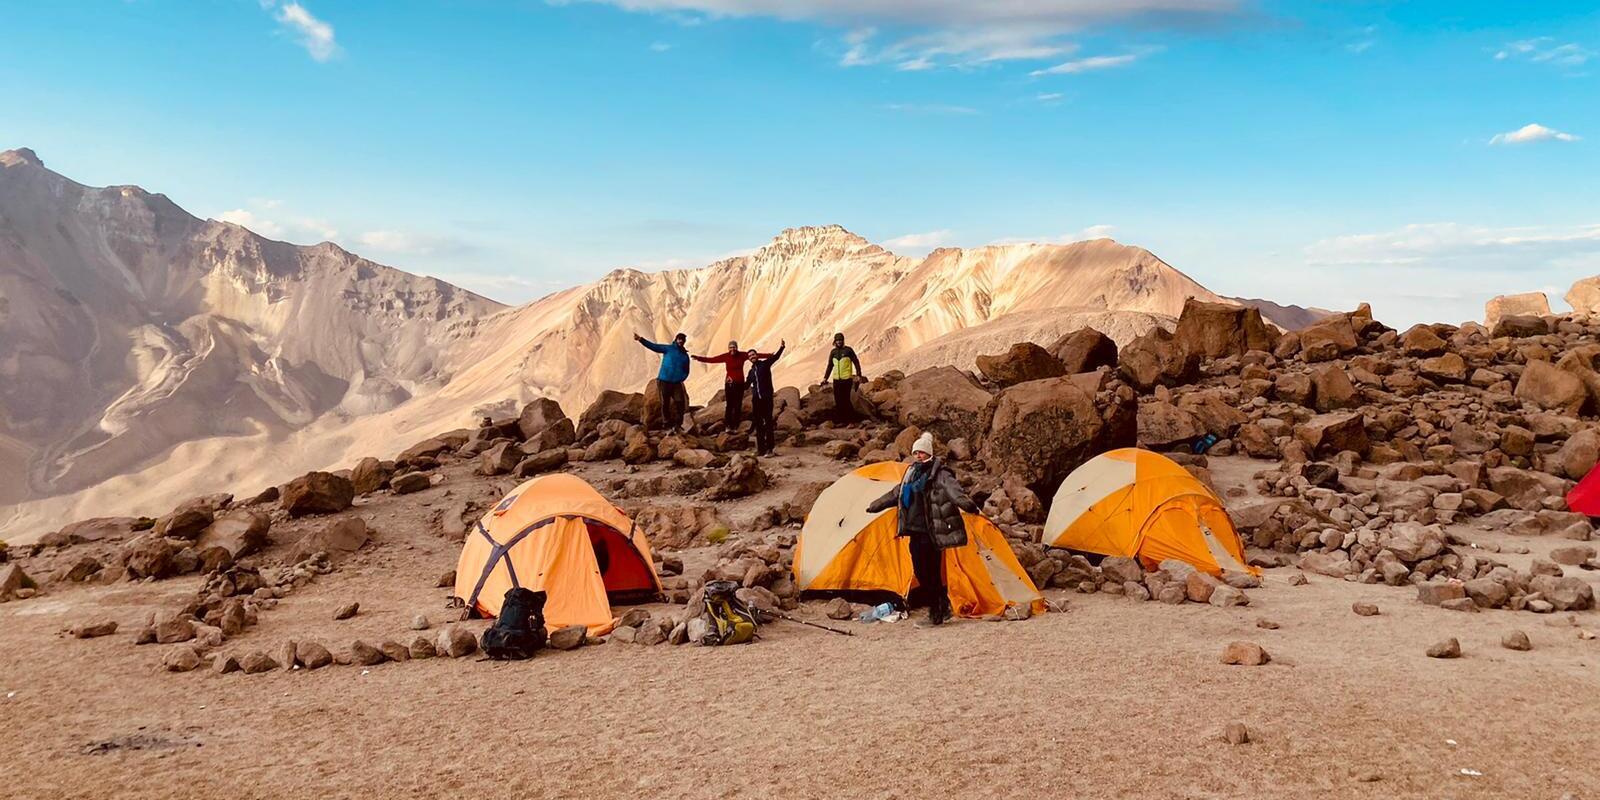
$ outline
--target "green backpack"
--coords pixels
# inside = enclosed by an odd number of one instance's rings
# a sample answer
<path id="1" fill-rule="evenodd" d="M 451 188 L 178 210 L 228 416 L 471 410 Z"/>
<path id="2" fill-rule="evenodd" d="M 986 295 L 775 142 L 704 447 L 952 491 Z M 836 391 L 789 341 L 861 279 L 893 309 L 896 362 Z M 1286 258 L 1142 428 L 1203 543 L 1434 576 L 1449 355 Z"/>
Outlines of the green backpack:
<path id="1" fill-rule="evenodd" d="M 738 584 L 727 579 L 706 583 L 703 602 L 705 614 L 708 620 L 708 629 L 702 640 L 702 645 L 713 646 L 746 643 L 756 638 L 758 626 L 756 616 L 746 604 L 735 596 Z"/>

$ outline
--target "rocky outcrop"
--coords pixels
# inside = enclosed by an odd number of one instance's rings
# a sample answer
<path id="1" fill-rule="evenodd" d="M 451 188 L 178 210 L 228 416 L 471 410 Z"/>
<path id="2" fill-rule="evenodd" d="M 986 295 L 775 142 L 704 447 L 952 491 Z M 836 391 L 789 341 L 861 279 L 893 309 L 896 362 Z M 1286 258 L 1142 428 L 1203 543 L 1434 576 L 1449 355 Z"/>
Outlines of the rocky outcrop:
<path id="1" fill-rule="evenodd" d="M 1487 328 L 1494 329 L 1503 318 L 1510 316 L 1522 316 L 1545 317 L 1550 316 L 1551 312 L 1548 299 L 1543 292 L 1529 292 L 1518 294 L 1497 296 L 1486 302 L 1484 324 Z"/>

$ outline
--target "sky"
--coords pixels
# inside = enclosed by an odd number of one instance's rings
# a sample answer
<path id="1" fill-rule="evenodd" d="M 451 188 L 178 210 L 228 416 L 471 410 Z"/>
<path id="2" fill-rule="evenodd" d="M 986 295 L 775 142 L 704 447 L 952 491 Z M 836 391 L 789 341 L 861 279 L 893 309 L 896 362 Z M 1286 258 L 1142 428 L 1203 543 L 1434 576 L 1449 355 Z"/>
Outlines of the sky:
<path id="1" fill-rule="evenodd" d="M 1146 248 L 1216 292 L 1345 310 L 1364 300 L 1389 324 L 1477 319 L 1493 294 L 1545 290 L 1556 307 L 1571 281 L 1600 271 L 1600 3 L 1561 1 L 960 0 L 0 0 L 0 148 L 32 147 L 50 168 L 88 185 L 137 184 L 165 194 L 190 211 L 300 244 L 330 240 L 377 261 L 452 281 L 507 303 L 520 303 L 615 269 L 691 267 L 758 247 L 785 227 L 837 223 L 901 254 L 1019 240 L 1064 241 L 1105 236 Z"/>

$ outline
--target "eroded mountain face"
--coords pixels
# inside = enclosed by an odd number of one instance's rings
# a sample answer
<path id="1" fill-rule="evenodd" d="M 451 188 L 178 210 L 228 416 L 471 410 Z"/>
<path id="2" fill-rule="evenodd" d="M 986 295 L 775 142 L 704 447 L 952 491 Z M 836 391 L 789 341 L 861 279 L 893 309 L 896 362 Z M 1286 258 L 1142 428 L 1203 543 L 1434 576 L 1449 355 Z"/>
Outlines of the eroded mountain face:
<path id="1" fill-rule="evenodd" d="M 386 410 L 447 381 L 438 354 L 476 319 L 501 309 L 500 305 L 434 279 L 414 276 L 361 259 L 331 244 L 301 247 L 265 239 L 237 226 L 193 217 L 164 196 L 133 187 L 87 188 L 48 170 L 30 150 L 0 152 L 0 379 L 0 447 L 9 457 L 0 462 L 0 502 L 74 491 L 147 465 L 178 443 L 212 437 L 284 432 L 330 413 L 361 415 Z"/>

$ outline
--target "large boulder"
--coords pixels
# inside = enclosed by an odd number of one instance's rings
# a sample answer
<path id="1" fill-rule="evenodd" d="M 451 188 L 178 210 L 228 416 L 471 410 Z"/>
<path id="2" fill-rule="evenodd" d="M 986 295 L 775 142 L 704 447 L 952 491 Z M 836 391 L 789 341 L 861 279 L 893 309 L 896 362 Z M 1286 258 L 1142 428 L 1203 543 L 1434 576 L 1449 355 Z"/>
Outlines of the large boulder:
<path id="1" fill-rule="evenodd" d="M 364 457 L 351 469 L 350 480 L 354 491 L 359 495 L 369 494 L 386 487 L 396 471 L 394 463 L 383 461 L 373 457 Z"/>
<path id="2" fill-rule="evenodd" d="M 57 531 L 46 534 L 39 539 L 38 544 L 45 547 L 65 547 L 71 545 L 105 541 L 109 542 L 124 541 L 130 538 L 138 531 L 149 526 L 149 520 L 132 517 L 98 517 L 70 523 Z"/>
<path id="3" fill-rule="evenodd" d="M 1137 414 L 1138 444 L 1151 449 L 1165 450 L 1191 442 L 1207 432 L 1199 419 L 1192 414 L 1164 400 L 1140 404 Z"/>
<path id="4" fill-rule="evenodd" d="M 1251 350 L 1271 351 L 1277 344 L 1279 333 L 1264 321 L 1258 309 L 1250 306 L 1204 302 L 1191 297 L 1186 300 L 1174 333 L 1174 338 L 1183 352 L 1209 358 L 1218 358 L 1230 355 L 1241 355 Z"/>
<path id="5" fill-rule="evenodd" d="M 1526 364 L 1514 390 L 1515 396 L 1540 408 L 1576 417 L 1587 403 L 1589 398 L 1588 390 L 1580 377 L 1544 361 L 1532 361 Z"/>
<path id="6" fill-rule="evenodd" d="M 1586 428 L 1568 438 L 1553 456 L 1553 472 L 1574 480 L 1579 480 L 1586 476 L 1600 459 L 1600 430 Z"/>
<path id="7" fill-rule="evenodd" d="M 1432 357 L 1442 355 L 1447 347 L 1447 343 L 1430 326 L 1418 323 L 1401 335 L 1400 342 L 1403 352 L 1408 355 L 1423 357 Z"/>
<path id="8" fill-rule="evenodd" d="M 201 561 L 202 570 L 211 571 L 226 567 L 238 559 L 252 554 L 264 548 L 269 542 L 270 518 L 267 514 L 246 509 L 237 509 L 215 519 L 200 535 L 196 541 L 194 548 Z"/>
<path id="9" fill-rule="evenodd" d="M 1137 390 L 1148 391 L 1158 385 L 1172 386 L 1192 382 L 1199 377 L 1200 356 L 1185 352 L 1171 333 L 1158 326 L 1120 350 L 1118 366 L 1120 372 Z"/>
<path id="10" fill-rule="evenodd" d="M 349 479 L 330 473 L 318 471 L 309 473 L 291 481 L 282 488 L 280 498 L 282 508 L 292 517 L 323 513 L 335 513 L 351 507 L 355 494 L 354 486 Z"/>
<path id="11" fill-rule="evenodd" d="M 1176 402 L 1179 408 L 1193 415 L 1207 432 L 1221 438 L 1229 438 L 1242 426 L 1249 422 L 1249 416 L 1239 409 L 1236 403 L 1230 403 L 1213 391 L 1200 391 L 1186 393 Z"/>
<path id="12" fill-rule="evenodd" d="M 1580 279 L 1574 282 L 1564 298 L 1571 307 L 1575 316 L 1589 318 L 1600 316 L 1600 276 L 1593 276 Z"/>
<path id="13" fill-rule="evenodd" d="M 993 474 L 1015 474 L 1039 496 L 1050 496 L 1068 473 L 1088 459 L 1104 451 L 1133 444 L 1135 430 L 1108 422 L 1097 407 L 1094 398 L 1080 388 L 1068 376 L 1021 383 L 1004 390 L 995 402 L 991 423 L 983 444 L 981 457 Z"/>
<path id="14" fill-rule="evenodd" d="M 1365 429 L 1363 415 L 1357 412 L 1342 412 L 1317 415 L 1306 422 L 1294 427 L 1294 436 L 1305 446 L 1312 457 L 1331 456 L 1346 450 L 1356 452 L 1364 457 L 1371 453 L 1371 445 Z"/>
<path id="15" fill-rule="evenodd" d="M 1514 315 L 1502 317 L 1491 329 L 1491 335 L 1496 338 L 1527 338 L 1545 335 L 1550 332 L 1550 327 L 1543 316 L 1529 315 Z"/>
<path id="16" fill-rule="evenodd" d="M 1535 291 L 1517 294 L 1497 296 L 1486 302 L 1484 325 L 1492 331 L 1505 317 L 1518 316 L 1547 317 L 1551 312 L 1547 296 L 1542 292 Z"/>
<path id="17" fill-rule="evenodd" d="M 1300 345 L 1300 355 L 1305 362 L 1331 361 L 1356 348 L 1359 343 L 1351 314 L 1337 314 L 1321 320 L 1297 332 Z"/>
<path id="18" fill-rule="evenodd" d="M 479 457 L 479 462 L 476 470 L 478 475 L 489 476 L 501 475 L 511 473 L 526 456 L 522 449 L 514 443 L 502 441 L 482 453 Z"/>
<path id="19" fill-rule="evenodd" d="M 1062 364 L 1067 374 L 1090 372 L 1102 367 L 1116 368 L 1118 359 L 1118 349 L 1115 341 L 1093 328 L 1082 328 L 1063 336 L 1047 348 Z"/>
<path id="20" fill-rule="evenodd" d="M 989 427 L 995 399 L 967 374 L 951 366 L 941 366 L 918 371 L 902 379 L 896 388 L 898 395 L 898 422 L 904 426 L 916 426 L 925 431 L 931 431 L 946 441 L 960 437 L 974 442 Z"/>
<path id="21" fill-rule="evenodd" d="M 364 518 L 351 516 L 327 524 L 305 535 L 295 544 L 290 557 L 290 562 L 298 562 L 307 559 L 319 552 L 326 553 L 333 558 L 355 552 L 371 538 Z"/>
<path id="22" fill-rule="evenodd" d="M 127 542 L 121 549 L 120 559 L 130 579 L 143 578 L 162 579 L 178 573 L 174 558 L 179 548 L 173 541 L 152 532 L 148 532 Z"/>
<path id="23" fill-rule="evenodd" d="M 524 440 L 535 438 L 545 431 L 565 421 L 571 423 L 558 402 L 549 398 L 537 398 L 524 406 L 517 420 L 517 426 Z"/>
<path id="24" fill-rule="evenodd" d="M 1349 378 L 1346 370 L 1331 364 L 1326 364 L 1312 372 L 1310 378 L 1314 389 L 1312 393 L 1313 407 L 1320 412 L 1327 412 L 1356 407 L 1361 403 L 1361 396 Z"/>
<path id="25" fill-rule="evenodd" d="M 997 355 L 977 355 L 976 367 L 988 380 L 1002 387 L 1010 386 L 1022 382 L 1062 376 L 1068 373 L 1061 361 L 1044 348 L 1030 342 L 1021 342 L 1013 345 L 1007 352 Z"/>
<path id="26" fill-rule="evenodd" d="M 193 498 L 182 503 L 170 512 L 157 520 L 153 530 L 160 535 L 185 540 L 193 540 L 211 523 L 217 510 L 232 501 L 232 495 L 214 495 Z"/>
<path id="27" fill-rule="evenodd" d="M 625 393 L 612 390 L 603 390 L 580 416 L 576 431 L 581 435 L 585 435 L 596 430 L 602 422 L 615 419 L 634 424 L 643 424 L 645 416 L 645 398 L 643 393 Z"/>
<path id="28" fill-rule="evenodd" d="M 723 472 L 717 484 L 707 491 L 707 500 L 725 500 L 748 496 L 764 490 L 771 482 L 755 457 L 742 453 L 734 456 Z"/>

